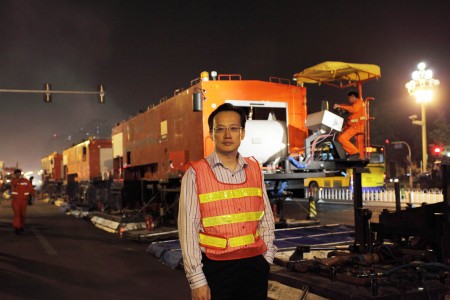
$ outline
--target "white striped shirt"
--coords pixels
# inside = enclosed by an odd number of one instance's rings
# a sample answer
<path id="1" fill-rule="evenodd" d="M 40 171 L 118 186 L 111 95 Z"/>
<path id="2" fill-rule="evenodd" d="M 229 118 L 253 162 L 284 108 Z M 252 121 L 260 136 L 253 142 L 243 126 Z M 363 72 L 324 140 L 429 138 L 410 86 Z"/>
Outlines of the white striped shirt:
<path id="1" fill-rule="evenodd" d="M 182 180 L 179 205 L 178 226 L 179 237 L 183 256 L 184 269 L 191 289 L 195 289 L 207 284 L 207 281 L 203 272 L 201 260 L 204 249 L 199 243 L 199 232 L 204 232 L 201 223 L 199 203 L 196 184 L 196 174 L 192 167 L 187 170 Z M 272 264 L 277 249 L 273 242 L 275 225 L 270 203 L 263 180 L 262 182 L 265 213 L 258 226 L 260 236 L 264 241 L 267 247 L 267 252 L 263 255 L 267 261 Z M 223 165 L 215 152 L 206 158 L 212 169 L 218 181 L 226 183 L 238 184 L 244 182 L 246 178 L 245 171 L 247 164 L 240 153 L 238 159 L 238 166 L 235 171 L 231 171 Z"/>

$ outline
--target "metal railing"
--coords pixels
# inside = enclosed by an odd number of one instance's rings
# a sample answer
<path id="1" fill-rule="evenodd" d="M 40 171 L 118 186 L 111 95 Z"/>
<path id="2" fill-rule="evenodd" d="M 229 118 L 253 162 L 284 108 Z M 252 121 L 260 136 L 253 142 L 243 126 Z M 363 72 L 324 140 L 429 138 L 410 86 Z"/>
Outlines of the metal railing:
<path id="1" fill-rule="evenodd" d="M 439 189 L 402 189 L 400 192 L 401 203 L 406 203 L 417 204 L 426 203 L 430 204 L 444 201 L 443 200 L 443 191 Z M 363 198 L 363 202 L 395 203 L 395 193 L 394 189 L 364 189 L 362 194 Z M 353 201 L 353 192 L 347 188 L 321 188 L 318 192 L 318 200 Z"/>

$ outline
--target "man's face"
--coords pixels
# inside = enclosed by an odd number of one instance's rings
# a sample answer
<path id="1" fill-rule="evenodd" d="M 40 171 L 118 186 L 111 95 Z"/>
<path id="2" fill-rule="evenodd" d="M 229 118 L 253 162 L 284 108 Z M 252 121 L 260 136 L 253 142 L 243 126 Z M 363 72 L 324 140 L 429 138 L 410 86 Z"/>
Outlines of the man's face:
<path id="1" fill-rule="evenodd" d="M 219 113 L 214 117 L 213 122 L 213 129 L 210 135 L 214 143 L 216 152 L 220 154 L 232 154 L 237 151 L 240 145 L 241 141 L 245 135 L 245 130 L 241 128 L 240 115 L 233 111 L 225 111 Z"/>
<path id="2" fill-rule="evenodd" d="M 351 96 L 348 96 L 348 101 L 352 104 L 358 99 L 353 95 L 349 95 Z"/>
<path id="3" fill-rule="evenodd" d="M 20 178 L 21 177 L 21 173 L 17 172 L 15 173 L 14 174 L 15 179 L 16 178 Z"/>

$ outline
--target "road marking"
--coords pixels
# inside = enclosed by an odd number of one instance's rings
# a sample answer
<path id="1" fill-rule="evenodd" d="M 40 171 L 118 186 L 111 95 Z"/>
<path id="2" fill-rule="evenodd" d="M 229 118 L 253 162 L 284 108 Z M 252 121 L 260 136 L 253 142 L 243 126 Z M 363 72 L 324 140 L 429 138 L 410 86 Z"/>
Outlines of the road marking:
<path id="1" fill-rule="evenodd" d="M 51 246 L 49 242 L 37 229 L 33 228 L 31 230 L 35 235 L 42 246 L 49 256 L 57 255 L 58 254 L 56 250 Z"/>

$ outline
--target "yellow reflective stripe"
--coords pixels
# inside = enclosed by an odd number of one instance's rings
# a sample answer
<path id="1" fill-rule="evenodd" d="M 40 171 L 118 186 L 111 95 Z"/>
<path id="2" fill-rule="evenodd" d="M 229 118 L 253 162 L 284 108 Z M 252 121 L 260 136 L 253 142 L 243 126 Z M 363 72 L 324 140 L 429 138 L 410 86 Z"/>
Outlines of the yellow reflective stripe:
<path id="1" fill-rule="evenodd" d="M 227 240 L 224 238 L 209 236 L 202 233 L 200 233 L 199 236 L 201 245 L 210 246 L 218 248 L 225 249 L 227 244 Z"/>
<path id="2" fill-rule="evenodd" d="M 360 121 L 361 119 L 363 121 L 367 119 L 367 118 L 363 116 L 363 117 L 358 118 L 360 119 L 352 119 L 349 121 L 355 123 Z"/>
<path id="3" fill-rule="evenodd" d="M 218 248 L 225 249 L 227 245 L 227 239 L 225 238 L 211 236 L 201 233 L 199 234 L 200 240 L 200 244 L 204 246 L 209 246 Z M 231 247 L 236 247 L 248 245 L 255 243 L 256 238 L 260 235 L 257 232 L 256 235 L 251 234 L 242 236 L 235 237 L 228 239 L 228 245 Z"/>
<path id="4" fill-rule="evenodd" d="M 264 214 L 264 211 L 259 211 L 257 212 L 251 212 L 235 214 L 217 216 L 213 217 L 207 217 L 202 219 L 203 225 L 205 227 L 217 226 L 222 225 L 237 223 L 241 222 L 258 221 L 261 219 Z"/>
<path id="5" fill-rule="evenodd" d="M 247 235 L 231 238 L 228 240 L 230 246 L 233 247 L 237 247 L 252 244 L 255 242 L 255 236 L 252 234 L 248 234 L 250 235 Z"/>
<path id="6" fill-rule="evenodd" d="M 206 203 L 220 200 L 238 198 L 253 196 L 262 196 L 262 190 L 259 188 L 241 188 L 243 189 L 227 190 L 201 194 L 199 195 L 200 203 Z"/>

